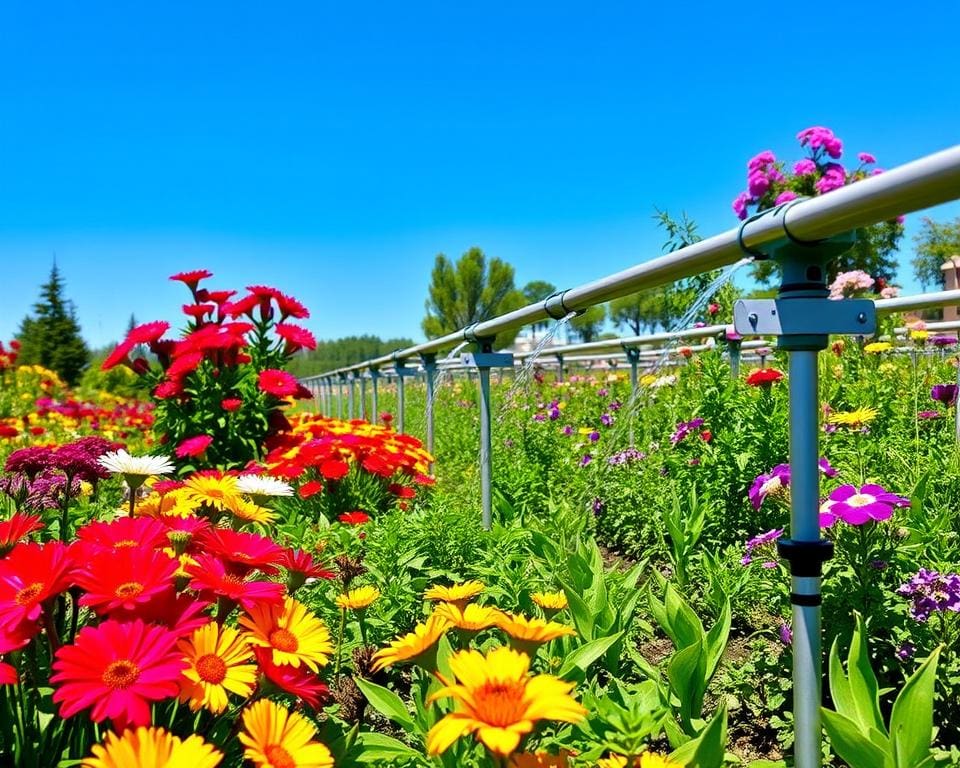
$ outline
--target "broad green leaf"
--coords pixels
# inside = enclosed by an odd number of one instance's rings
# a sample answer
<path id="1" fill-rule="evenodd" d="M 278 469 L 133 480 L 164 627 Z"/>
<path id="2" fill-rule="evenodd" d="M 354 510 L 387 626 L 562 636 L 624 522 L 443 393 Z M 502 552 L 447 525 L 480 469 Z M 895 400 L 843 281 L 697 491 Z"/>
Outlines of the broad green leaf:
<path id="1" fill-rule="evenodd" d="M 667 584 L 664 599 L 664 604 L 666 611 L 667 624 L 664 628 L 678 650 L 682 649 L 702 640 L 704 635 L 702 623 L 696 614 L 671 585 Z"/>
<path id="2" fill-rule="evenodd" d="M 411 715 L 397 694 L 390 690 L 360 677 L 355 677 L 354 681 L 373 708 L 409 732 L 416 732 L 416 727 Z"/>
<path id="3" fill-rule="evenodd" d="M 721 706 L 714 716 L 698 736 L 682 745 L 670 755 L 670 759 L 688 768 L 722 768 L 725 760 L 725 753 L 727 722 L 727 713 L 725 704 Z"/>
<path id="4" fill-rule="evenodd" d="M 855 721 L 834 711 L 824 708 L 822 711 L 824 727 L 829 740 L 835 751 L 851 768 L 894 768 L 892 761 L 887 753 L 871 741 L 860 729 Z"/>
<path id="5" fill-rule="evenodd" d="M 614 644 L 622 637 L 623 632 L 588 642 L 575 650 L 567 656 L 558 674 L 559 678 L 564 678 L 573 670 L 578 669 L 584 672 Z"/>
<path id="6" fill-rule="evenodd" d="M 706 685 L 706 655 L 702 640 L 692 644 L 673 654 L 667 667 L 667 675 L 674 693 L 680 699 L 680 714 L 684 727 L 689 729 L 692 718 L 700 716 Z"/>
<path id="7" fill-rule="evenodd" d="M 402 742 L 385 734 L 370 731 L 358 734 L 357 743 L 361 750 L 356 758 L 359 763 L 374 765 L 379 761 L 392 761 L 400 759 L 422 761 L 422 753 L 413 749 Z"/>
<path id="8" fill-rule="evenodd" d="M 593 639 L 594 633 L 594 619 L 591 610 L 578 593 L 571 586 L 564 582 L 560 582 L 567 598 L 569 608 L 576 627 L 579 633 L 584 640 L 589 640 Z"/>
<path id="9" fill-rule="evenodd" d="M 712 678 L 726 648 L 731 624 L 731 613 L 729 600 L 725 600 L 724 605 L 717 621 L 706 636 L 706 676 L 708 680 Z"/>
<path id="10" fill-rule="evenodd" d="M 856 719 L 856 708 L 849 681 L 841 663 L 839 648 L 839 638 L 834 638 L 829 656 L 829 686 L 832 699 L 838 713 L 852 719 Z"/>
<path id="11" fill-rule="evenodd" d="M 894 750 L 896 768 L 912 768 L 929 757 L 933 730 L 933 701 L 937 667 L 940 651 L 939 647 L 920 666 L 905 683 L 893 706 L 890 722 L 890 736 Z"/>
<path id="12" fill-rule="evenodd" d="M 857 719 L 862 729 L 873 728 L 882 732 L 886 732 L 879 706 L 878 682 L 870 664 L 867 629 L 861 615 L 856 613 L 856 626 L 852 637 L 848 660 L 848 679 Z"/>

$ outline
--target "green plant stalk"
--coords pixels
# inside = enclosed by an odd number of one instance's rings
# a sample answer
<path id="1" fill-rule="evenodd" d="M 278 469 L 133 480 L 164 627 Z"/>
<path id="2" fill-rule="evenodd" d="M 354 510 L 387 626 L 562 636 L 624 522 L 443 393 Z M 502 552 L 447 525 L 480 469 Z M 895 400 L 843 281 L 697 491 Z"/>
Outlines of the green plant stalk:
<path id="1" fill-rule="evenodd" d="M 339 684 L 341 663 L 342 651 L 346 622 L 346 609 L 341 609 L 341 617 L 339 625 L 334 675 L 335 683 Z"/>

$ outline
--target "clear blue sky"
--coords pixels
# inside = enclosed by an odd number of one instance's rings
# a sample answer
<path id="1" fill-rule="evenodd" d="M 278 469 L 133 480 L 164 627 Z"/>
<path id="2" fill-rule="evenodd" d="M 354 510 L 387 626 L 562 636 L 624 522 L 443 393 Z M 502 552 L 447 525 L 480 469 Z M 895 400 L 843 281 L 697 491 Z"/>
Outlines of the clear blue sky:
<path id="1" fill-rule="evenodd" d="M 87 338 L 96 346 L 121 336 L 132 311 L 140 320 L 175 319 L 186 292 L 165 278 L 177 270 L 206 267 L 217 273 L 217 288 L 268 282 L 296 295 L 313 310 L 309 326 L 322 338 L 362 332 L 419 337 L 429 273 L 437 251 L 456 256 L 473 244 L 516 265 L 518 284 L 542 278 L 565 288 L 656 256 L 663 238 L 651 219 L 654 206 L 692 215 L 706 236 L 735 225 L 729 202 L 744 186 L 746 159 L 765 148 L 794 161 L 796 132 L 815 123 L 833 127 L 849 153 L 871 151 L 886 168 L 948 146 L 960 139 L 960 87 L 955 45 L 960 16 L 957 3 L 844 2 L 823 5 L 698 3 L 430 2 L 380 3 L 285 2 L 39 3 L 13 0 L 0 5 L 0 256 L 4 284 L 0 338 L 9 338 L 35 299 L 55 253 Z M 907 287 L 911 246 L 906 240 L 900 276 Z M 960 215 L 954 204 L 931 212 L 937 219 Z"/>

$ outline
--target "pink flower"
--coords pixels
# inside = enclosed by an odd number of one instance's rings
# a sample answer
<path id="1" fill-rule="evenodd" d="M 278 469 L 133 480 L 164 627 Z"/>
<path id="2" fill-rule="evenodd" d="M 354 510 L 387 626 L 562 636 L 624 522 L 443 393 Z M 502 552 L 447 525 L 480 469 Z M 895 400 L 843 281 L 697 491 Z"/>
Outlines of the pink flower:
<path id="1" fill-rule="evenodd" d="M 770 180 L 766 175 L 760 172 L 753 172 L 748 177 L 748 190 L 751 196 L 755 198 L 761 197 L 766 193 L 770 186 Z"/>
<path id="2" fill-rule="evenodd" d="M 769 166 L 773 165 L 777 161 L 771 150 L 767 150 L 760 153 L 748 161 L 748 172 L 763 171 Z"/>
<path id="3" fill-rule="evenodd" d="M 811 159 L 804 159 L 799 161 L 795 164 L 793 169 L 795 174 L 801 176 L 810 175 L 816 172 L 817 168 L 816 164 Z"/>
<path id="4" fill-rule="evenodd" d="M 775 200 L 775 204 L 778 205 L 796 199 L 797 195 L 793 191 L 787 190 L 780 193 Z"/>
<path id="5" fill-rule="evenodd" d="M 213 437 L 206 435 L 200 435 L 183 440 L 176 449 L 176 454 L 179 458 L 192 457 L 197 457 L 203 454 L 213 441 Z"/>
<path id="6" fill-rule="evenodd" d="M 815 187 L 821 195 L 844 186 L 846 182 L 846 174 L 842 165 L 835 163 L 828 163 L 822 177 L 815 183 Z"/>
<path id="7" fill-rule="evenodd" d="M 747 218 L 747 206 L 751 200 L 749 194 L 746 192 L 742 192 L 735 199 L 732 204 L 732 208 L 739 219 L 743 220 Z"/>
<path id="8" fill-rule="evenodd" d="M 876 162 L 876 158 L 872 154 L 864 152 L 858 153 L 858 158 L 862 164 L 872 164 Z"/>

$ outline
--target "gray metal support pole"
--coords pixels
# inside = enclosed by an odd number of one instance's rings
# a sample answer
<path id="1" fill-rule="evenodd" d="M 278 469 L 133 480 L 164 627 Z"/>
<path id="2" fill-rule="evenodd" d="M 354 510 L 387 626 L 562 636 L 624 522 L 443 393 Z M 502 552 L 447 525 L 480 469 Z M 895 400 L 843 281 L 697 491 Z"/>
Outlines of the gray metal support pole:
<path id="1" fill-rule="evenodd" d="M 638 383 L 638 364 L 640 356 L 640 352 L 638 348 L 625 346 L 624 348 L 630 367 L 630 379 L 631 393 L 630 397 L 631 403 L 635 402 L 637 397 Z M 631 448 L 635 448 L 635 433 L 633 413 L 633 408 L 625 409 L 627 417 L 631 419 L 629 434 L 629 443 Z"/>
<path id="2" fill-rule="evenodd" d="M 564 380 L 564 374 L 563 361 L 564 359 L 562 354 L 556 354 L 555 356 L 557 360 L 558 366 L 556 381 L 561 384 Z"/>
<path id="3" fill-rule="evenodd" d="M 404 384 L 405 374 L 401 373 L 401 367 L 399 364 L 396 369 L 397 381 L 397 410 L 396 419 L 398 432 L 405 433 L 405 388 Z"/>
<path id="4" fill-rule="evenodd" d="M 351 376 L 347 376 L 348 396 L 348 416 L 351 421 L 355 418 L 355 377 Z"/>
<path id="5" fill-rule="evenodd" d="M 342 374 L 339 378 L 337 387 L 338 391 L 338 418 L 343 419 L 345 414 L 345 404 L 346 394 L 344 390 L 344 384 L 346 380 L 346 376 Z"/>
<path id="6" fill-rule="evenodd" d="M 741 358 L 741 339 L 728 339 L 727 343 L 730 367 L 731 379 L 739 379 Z"/>
<path id="7" fill-rule="evenodd" d="M 955 413 L 955 435 L 957 443 L 960 444 L 960 401 L 954 405 Z M 959 388 L 960 386 L 960 353 L 958 353 L 957 364 L 957 382 Z"/>
<path id="8" fill-rule="evenodd" d="M 425 375 L 426 391 L 425 419 L 426 423 L 425 431 L 426 449 L 432 456 L 434 452 L 434 409 L 436 374 L 436 356 L 432 354 L 423 354 L 421 358 Z"/>
<path id="9" fill-rule="evenodd" d="M 378 391 L 378 380 L 381 375 L 378 368 L 372 367 L 370 370 L 372 395 L 371 397 L 372 417 L 371 422 L 375 424 L 379 423 L 380 416 L 379 414 Z"/>
<path id="10" fill-rule="evenodd" d="M 480 455 L 482 523 L 484 530 L 490 530 L 492 526 L 492 442 L 490 388 L 490 368 L 486 366 L 478 367 L 479 386 L 480 430 Z"/>
<path id="11" fill-rule="evenodd" d="M 367 410 L 366 379 L 361 372 L 355 372 L 355 376 L 359 378 L 360 386 L 360 418 L 364 420 L 368 420 Z"/>
<path id="12" fill-rule="evenodd" d="M 790 454 L 791 480 L 791 524 L 790 533 L 792 541 L 816 543 L 820 541 L 819 512 L 819 453 L 818 350 L 798 350 L 789 352 Z M 799 604 L 795 601 L 793 606 L 794 696 L 793 708 L 795 728 L 795 768 L 818 768 L 821 764 L 821 618 L 820 597 L 821 577 L 792 575 L 792 593 L 813 604 Z"/>

